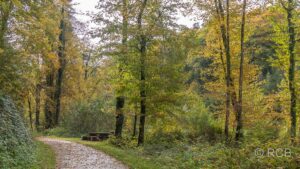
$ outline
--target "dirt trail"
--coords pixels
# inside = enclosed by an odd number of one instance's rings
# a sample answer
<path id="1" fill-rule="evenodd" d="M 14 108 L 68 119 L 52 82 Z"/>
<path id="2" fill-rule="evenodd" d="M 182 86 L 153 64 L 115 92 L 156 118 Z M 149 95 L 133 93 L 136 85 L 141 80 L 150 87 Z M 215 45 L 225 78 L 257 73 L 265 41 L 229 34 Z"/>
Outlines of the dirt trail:
<path id="1" fill-rule="evenodd" d="M 51 146 L 54 150 L 56 154 L 56 159 L 57 163 L 56 165 L 56 169 L 128 169 L 128 167 L 127 167 L 120 162 L 113 158 L 105 154 L 104 153 L 77 143 L 61 140 L 51 138 L 41 137 L 37 139 Z"/>

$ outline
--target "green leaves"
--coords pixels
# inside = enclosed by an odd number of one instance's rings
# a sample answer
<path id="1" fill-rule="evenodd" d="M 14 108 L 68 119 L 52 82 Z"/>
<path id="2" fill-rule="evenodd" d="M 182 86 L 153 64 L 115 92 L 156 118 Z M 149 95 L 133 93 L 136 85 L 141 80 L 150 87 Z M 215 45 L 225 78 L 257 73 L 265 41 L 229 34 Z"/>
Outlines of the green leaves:
<path id="1" fill-rule="evenodd" d="M 28 168 L 33 161 L 33 149 L 34 151 L 33 143 L 21 116 L 21 114 L 12 100 L 8 97 L 1 94 L 0 97 L 0 134 L 1 132 L 0 139 L 0 168 Z"/>

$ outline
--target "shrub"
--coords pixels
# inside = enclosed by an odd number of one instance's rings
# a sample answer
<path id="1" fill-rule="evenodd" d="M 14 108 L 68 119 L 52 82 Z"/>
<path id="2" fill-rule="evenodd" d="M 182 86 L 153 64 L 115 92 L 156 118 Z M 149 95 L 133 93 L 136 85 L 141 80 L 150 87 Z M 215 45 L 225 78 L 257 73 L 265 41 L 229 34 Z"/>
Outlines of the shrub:
<path id="1" fill-rule="evenodd" d="M 132 138 L 132 136 L 123 134 L 121 139 L 119 138 L 114 137 L 116 136 L 111 136 L 108 140 L 109 143 L 117 147 L 124 148 L 135 148 L 137 145 L 137 140 Z"/>
<path id="2" fill-rule="evenodd" d="M 206 107 L 203 102 L 199 101 L 200 102 L 185 110 L 185 119 L 187 123 L 186 126 L 187 132 L 192 139 L 200 137 L 200 138 L 204 138 L 210 141 L 216 140 L 222 133 L 222 128 L 217 120 L 213 118 L 212 114 Z"/>
<path id="3" fill-rule="evenodd" d="M 78 102 L 72 105 L 72 106 L 69 111 L 65 114 L 63 121 L 62 127 L 64 127 L 71 136 L 77 136 L 88 133 L 88 132 L 103 131 L 111 131 L 113 128 L 114 122 L 114 118 L 115 120 L 114 114 L 112 114 L 105 112 L 104 111 L 102 102 L 98 100 L 97 100 L 90 103 L 84 102 Z"/>
<path id="4" fill-rule="evenodd" d="M 33 151 L 34 149 L 33 143 L 29 134 L 25 126 L 22 118 L 18 110 L 12 100 L 8 97 L 0 96 L 0 168 L 8 169 L 12 168 L 19 169 L 30 168 L 30 164 L 34 159 Z"/>

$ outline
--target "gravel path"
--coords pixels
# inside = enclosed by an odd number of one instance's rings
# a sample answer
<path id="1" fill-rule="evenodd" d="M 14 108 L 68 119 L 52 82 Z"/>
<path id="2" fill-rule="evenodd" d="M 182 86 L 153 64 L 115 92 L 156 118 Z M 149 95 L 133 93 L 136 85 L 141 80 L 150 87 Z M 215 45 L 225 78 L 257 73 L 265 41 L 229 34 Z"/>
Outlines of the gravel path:
<path id="1" fill-rule="evenodd" d="M 59 169 L 128 169 L 128 167 L 127 167 L 120 162 L 113 158 L 101 152 L 89 147 L 76 143 L 68 141 L 61 140 L 43 137 L 41 137 L 37 139 L 51 146 L 54 150 L 56 154 L 56 162 L 57 160 L 56 168 Z"/>

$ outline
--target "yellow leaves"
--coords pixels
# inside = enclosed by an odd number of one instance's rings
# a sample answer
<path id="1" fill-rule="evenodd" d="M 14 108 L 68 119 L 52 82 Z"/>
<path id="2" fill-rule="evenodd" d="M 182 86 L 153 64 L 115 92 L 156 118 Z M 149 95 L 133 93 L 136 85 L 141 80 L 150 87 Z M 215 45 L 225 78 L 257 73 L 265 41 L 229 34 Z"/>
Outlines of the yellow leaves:
<path id="1" fill-rule="evenodd" d="M 14 6 L 19 7 L 23 6 L 22 5 L 22 3 L 18 0 L 11 0 Z"/>
<path id="2" fill-rule="evenodd" d="M 58 65 L 59 65 L 58 61 L 58 57 L 57 57 L 56 53 L 52 52 L 51 53 L 47 53 L 46 56 L 46 58 L 45 59 L 49 61 L 50 63 L 51 61 L 51 64 L 55 67 L 53 68 L 58 69 Z"/>

